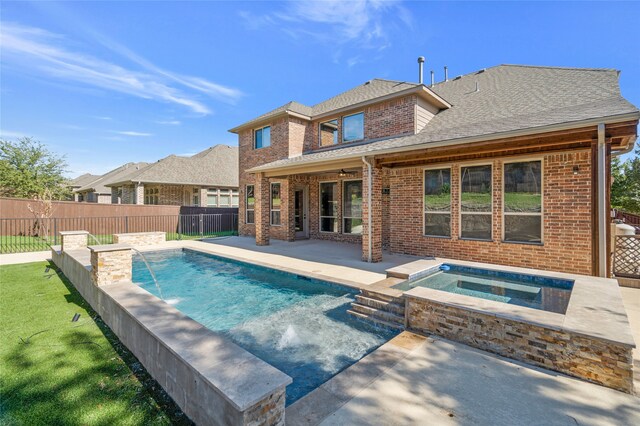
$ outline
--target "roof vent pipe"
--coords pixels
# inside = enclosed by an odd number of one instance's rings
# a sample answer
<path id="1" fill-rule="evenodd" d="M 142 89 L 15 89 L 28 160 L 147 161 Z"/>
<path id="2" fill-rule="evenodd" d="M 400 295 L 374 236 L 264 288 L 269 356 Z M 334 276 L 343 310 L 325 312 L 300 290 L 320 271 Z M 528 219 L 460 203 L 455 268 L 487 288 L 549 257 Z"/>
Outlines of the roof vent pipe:
<path id="1" fill-rule="evenodd" d="M 419 84 L 423 84 L 423 65 L 425 61 L 425 59 L 423 56 L 419 56 L 417 60 L 419 65 Z"/>
<path id="2" fill-rule="evenodd" d="M 444 66 L 444 76 L 445 80 L 443 81 L 449 81 L 448 76 L 448 67 L 446 66 Z"/>
<path id="3" fill-rule="evenodd" d="M 430 71 L 431 79 L 431 87 L 433 87 L 435 83 L 435 74 L 433 70 Z"/>

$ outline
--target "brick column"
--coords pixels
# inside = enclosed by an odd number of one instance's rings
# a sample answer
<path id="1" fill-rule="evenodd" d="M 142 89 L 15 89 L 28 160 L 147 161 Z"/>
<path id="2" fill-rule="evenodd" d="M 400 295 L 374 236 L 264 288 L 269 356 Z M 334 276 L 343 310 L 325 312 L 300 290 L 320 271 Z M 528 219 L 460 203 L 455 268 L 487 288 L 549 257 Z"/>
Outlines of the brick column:
<path id="1" fill-rule="evenodd" d="M 281 212 L 282 218 L 282 225 L 284 226 L 285 234 L 285 240 L 289 242 L 295 241 L 295 199 L 294 201 L 295 193 L 295 184 L 290 176 L 288 176 L 286 181 L 282 182 L 281 189 L 282 187 L 282 199 L 283 203 Z"/>
<path id="2" fill-rule="evenodd" d="M 255 174 L 255 227 L 256 245 L 260 246 L 269 245 L 270 219 L 270 180 L 260 173 Z"/>
<path id="3" fill-rule="evenodd" d="M 73 250 L 86 248 L 88 243 L 88 231 L 64 231 L 60 232 L 61 238 L 61 249 L 63 252 L 67 250 Z"/>
<path id="4" fill-rule="evenodd" d="M 372 170 L 371 206 L 368 205 L 369 199 L 369 188 L 368 167 L 365 163 L 363 166 L 363 201 L 362 206 L 363 222 L 362 245 L 362 259 L 365 261 L 378 262 L 382 261 L 382 168 L 377 168 L 372 166 Z M 371 228 L 371 236 L 369 234 L 369 208 L 372 213 Z M 370 237 L 371 239 L 371 259 L 368 258 L 369 242 Z"/>
<path id="5" fill-rule="evenodd" d="M 111 244 L 109 245 L 90 246 L 91 254 L 91 264 L 92 268 L 91 273 L 93 283 L 98 286 L 111 283 L 125 281 L 131 281 L 132 277 L 132 252 L 130 246 L 121 244 Z"/>
<path id="6" fill-rule="evenodd" d="M 136 184 L 135 187 L 134 204 L 136 204 L 140 205 L 144 204 L 144 185 L 142 184 Z"/>

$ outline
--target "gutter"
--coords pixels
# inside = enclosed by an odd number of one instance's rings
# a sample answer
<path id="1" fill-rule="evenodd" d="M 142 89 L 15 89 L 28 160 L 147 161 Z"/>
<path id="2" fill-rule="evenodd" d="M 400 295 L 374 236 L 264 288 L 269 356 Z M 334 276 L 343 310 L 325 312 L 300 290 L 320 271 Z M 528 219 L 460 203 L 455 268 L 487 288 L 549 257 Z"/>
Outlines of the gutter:
<path id="1" fill-rule="evenodd" d="M 605 131 L 605 123 L 600 123 L 597 130 L 598 134 L 597 151 L 597 165 L 598 175 L 597 179 L 598 209 L 597 218 L 598 222 L 598 272 L 600 277 L 606 277 L 607 253 L 606 248 L 607 244 L 606 237 L 606 232 L 608 212 L 606 210 L 606 178 L 605 174 L 606 168 L 606 154 Z"/>
<path id="2" fill-rule="evenodd" d="M 556 124 L 538 127 L 502 132 L 486 135 L 468 137 L 435 142 L 429 142 L 391 148 L 376 150 L 368 152 L 369 155 L 378 155 L 396 153 L 411 151 L 427 148 L 432 148 L 457 145 L 480 142 L 485 142 L 497 139 L 540 134 L 555 131 L 578 129 L 584 127 L 601 124 L 610 124 L 632 120 L 636 120 L 640 119 L 640 111 L 634 111 L 636 112 L 610 116 L 606 119 L 601 118 L 591 119 L 567 123 Z M 303 161 L 292 164 L 289 167 L 297 167 L 301 165 L 308 165 L 321 163 L 325 163 L 328 161 L 362 157 L 362 152 L 329 159 L 323 158 L 311 161 Z M 246 170 L 246 172 L 270 171 L 282 169 L 284 171 L 289 166 L 283 167 L 271 167 L 260 166 Z M 416 134 L 405 137 L 417 136 Z"/>
<path id="3" fill-rule="evenodd" d="M 635 144 L 637 139 L 637 135 L 630 138 L 630 142 L 628 147 L 622 150 L 620 150 L 613 152 L 612 150 L 612 156 L 620 156 L 626 154 L 630 152 L 635 148 Z"/>
<path id="4" fill-rule="evenodd" d="M 372 200 L 372 164 L 367 160 L 365 156 L 362 156 L 363 163 L 367 165 L 368 191 L 367 190 L 368 222 L 368 247 L 367 262 L 371 263 L 372 261 L 372 208 L 371 204 Z"/>

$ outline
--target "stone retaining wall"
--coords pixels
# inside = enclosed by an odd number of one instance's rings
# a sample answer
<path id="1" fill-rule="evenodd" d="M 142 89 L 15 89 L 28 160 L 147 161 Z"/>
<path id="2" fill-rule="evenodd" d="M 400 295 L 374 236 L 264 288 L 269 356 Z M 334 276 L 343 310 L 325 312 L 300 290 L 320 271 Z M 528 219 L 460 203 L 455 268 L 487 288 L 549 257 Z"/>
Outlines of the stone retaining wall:
<path id="1" fill-rule="evenodd" d="M 559 372 L 625 392 L 633 394 L 632 348 L 602 340 L 491 315 L 459 308 L 433 301 L 407 296 L 406 315 L 409 329 L 424 333 L 431 333 L 487 351 Z"/>
<path id="2" fill-rule="evenodd" d="M 128 244 L 132 246 L 146 246 L 160 244 L 166 242 L 166 232 L 142 232 L 138 233 L 133 233 L 113 234 L 113 242 L 116 244 Z"/>

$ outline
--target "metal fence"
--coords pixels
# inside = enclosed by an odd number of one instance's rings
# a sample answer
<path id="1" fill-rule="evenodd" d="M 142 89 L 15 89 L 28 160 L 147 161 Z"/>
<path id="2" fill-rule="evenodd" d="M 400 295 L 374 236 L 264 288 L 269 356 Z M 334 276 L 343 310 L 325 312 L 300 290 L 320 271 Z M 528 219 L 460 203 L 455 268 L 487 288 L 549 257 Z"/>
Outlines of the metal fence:
<path id="1" fill-rule="evenodd" d="M 190 214 L 151 216 L 91 217 L 71 218 L 56 218 L 38 219 L 32 218 L 10 219 L 0 219 L 0 253 L 15 253 L 48 250 L 51 245 L 61 244 L 59 232 L 64 231 L 85 230 L 92 234 L 103 244 L 109 244 L 113 242 L 113 234 L 124 233 L 161 231 L 167 233 L 167 240 L 194 239 L 232 235 L 237 235 L 238 225 L 238 213 L 222 213 L 218 214 Z"/>
<path id="2" fill-rule="evenodd" d="M 614 275 L 618 277 L 632 278 L 636 278 L 640 279 L 640 235 L 632 235 L 628 236 L 616 236 L 616 241 L 614 255 Z"/>

